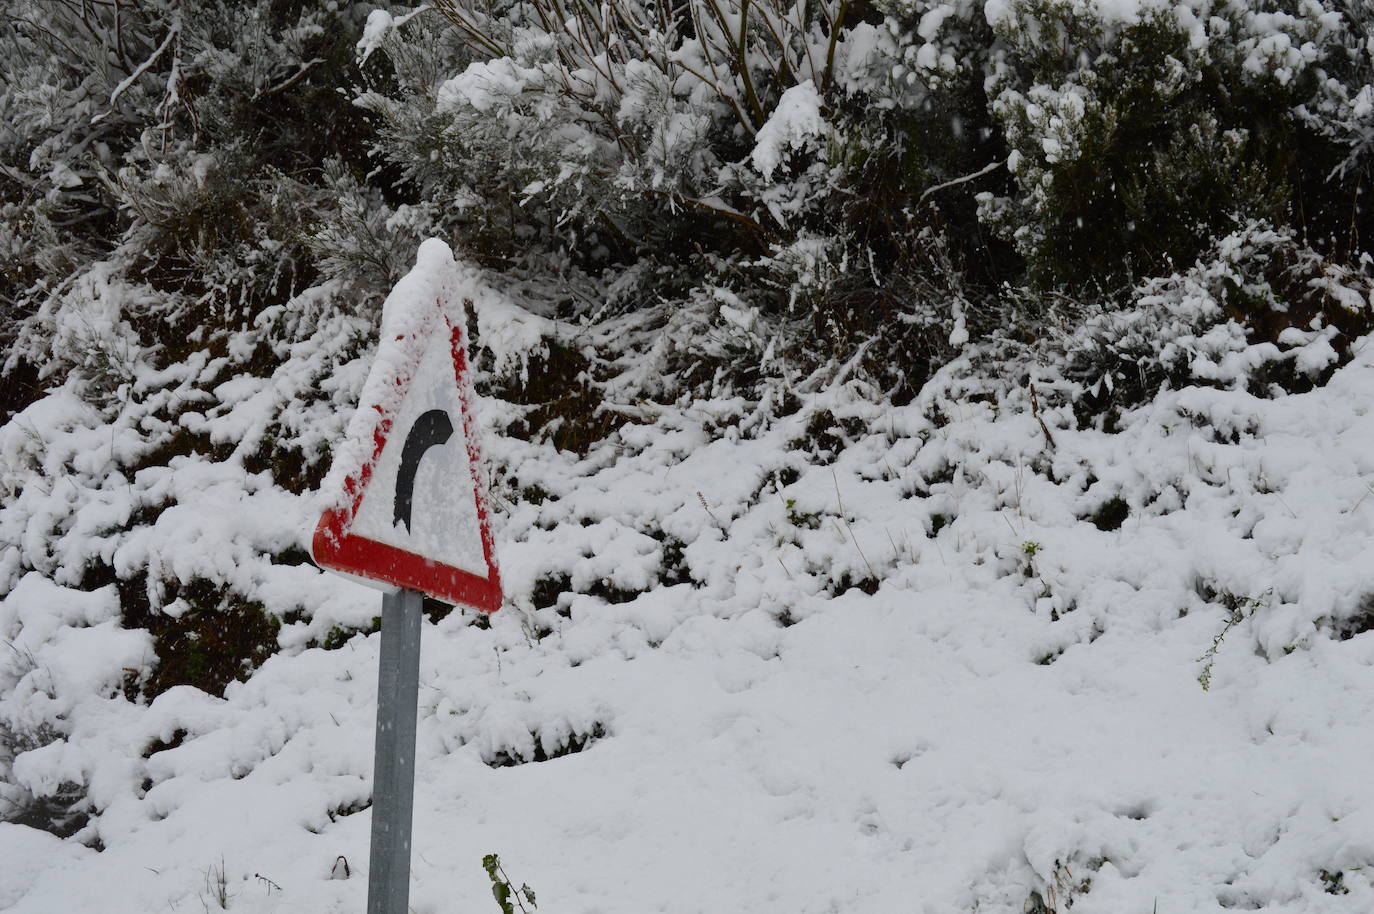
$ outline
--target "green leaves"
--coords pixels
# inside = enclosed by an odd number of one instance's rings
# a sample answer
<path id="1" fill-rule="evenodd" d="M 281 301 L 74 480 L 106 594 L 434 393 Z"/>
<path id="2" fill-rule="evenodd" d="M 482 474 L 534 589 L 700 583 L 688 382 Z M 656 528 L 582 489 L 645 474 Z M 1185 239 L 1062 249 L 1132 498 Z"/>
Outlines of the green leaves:
<path id="1" fill-rule="evenodd" d="M 491 883 L 492 893 L 503 914 L 515 914 L 517 909 L 524 914 L 529 914 L 531 909 L 537 908 L 535 893 L 527 884 L 523 884 L 516 890 L 501 865 L 499 855 L 493 853 L 485 855 L 482 859 L 482 865 Z"/>

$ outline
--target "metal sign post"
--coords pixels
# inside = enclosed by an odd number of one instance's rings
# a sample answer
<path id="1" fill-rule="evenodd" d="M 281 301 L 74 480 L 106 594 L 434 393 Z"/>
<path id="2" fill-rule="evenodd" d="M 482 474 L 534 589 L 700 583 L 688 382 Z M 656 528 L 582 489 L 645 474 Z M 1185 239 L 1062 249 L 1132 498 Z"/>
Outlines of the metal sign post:
<path id="1" fill-rule="evenodd" d="M 406 914 L 409 890 L 416 740 L 418 681 L 423 596 L 420 592 L 404 589 L 383 596 L 380 669 L 379 673 L 368 900 L 367 914 Z"/>

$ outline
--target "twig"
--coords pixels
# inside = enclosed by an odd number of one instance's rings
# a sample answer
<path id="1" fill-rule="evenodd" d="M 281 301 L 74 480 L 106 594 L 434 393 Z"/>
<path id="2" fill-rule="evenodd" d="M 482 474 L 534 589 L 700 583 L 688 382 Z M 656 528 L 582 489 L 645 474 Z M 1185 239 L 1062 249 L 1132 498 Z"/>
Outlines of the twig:
<path id="1" fill-rule="evenodd" d="M 1001 511 L 999 511 L 999 516 L 1003 517 L 1004 520 L 1013 534 L 1013 536 L 1020 536 L 1005 513 L 1005 508 Z"/>
<path id="2" fill-rule="evenodd" d="M 892 534 L 890 529 L 885 527 L 885 531 L 894 550 L 894 563 L 900 562 L 902 557 L 901 551 L 898 546 Z"/>
<path id="3" fill-rule="evenodd" d="M 510 889 L 510 897 L 513 897 L 522 914 L 529 914 L 528 910 L 525 906 L 522 899 L 522 892 L 516 889 L 510 878 L 498 861 L 495 867 L 506 884 Z"/>
<path id="4" fill-rule="evenodd" d="M 1048 444 L 1051 450 L 1055 449 L 1056 443 L 1048 427 L 1040 413 L 1036 391 L 1033 383 L 1028 384 L 1031 402 L 1032 414 L 1038 422 L 1042 430 Z"/>
<path id="5" fill-rule="evenodd" d="M 938 191 L 962 184 L 976 179 L 990 173 L 1003 165 L 1005 161 L 996 161 L 973 173 L 926 189 L 919 198 L 917 202 L 922 202 L 928 197 Z"/>
<path id="6" fill-rule="evenodd" d="M 842 26 L 845 20 L 849 5 L 849 0 L 842 0 L 835 17 L 831 20 L 825 3 L 821 3 L 821 7 L 826 13 L 826 17 L 829 22 L 829 36 L 825 68 L 820 88 L 822 92 L 827 91 L 832 83 L 836 51 Z"/>
<path id="7" fill-rule="evenodd" d="M 115 106 L 122 94 L 142 76 L 149 71 L 158 58 L 169 48 L 180 33 L 182 23 L 178 20 L 172 23 L 164 40 L 150 56 L 112 90 L 109 101 L 109 109 L 104 113 L 94 116 L 89 123 L 93 125 L 103 121 L 114 113 Z"/>
<path id="8" fill-rule="evenodd" d="M 255 102 L 273 96 L 290 88 L 304 78 L 309 71 L 319 64 L 324 63 L 324 59 L 316 57 L 309 61 L 302 63 L 297 72 L 282 82 L 268 89 L 260 90 L 253 95 L 251 100 Z"/>
<path id="9" fill-rule="evenodd" d="M 837 497 L 837 506 L 839 513 L 839 517 L 848 533 L 850 538 L 869 572 L 870 578 L 876 582 L 880 579 L 867 559 L 845 515 L 836 473 L 832 468 L 832 479 L 834 483 Z"/>
<path id="10" fill-rule="evenodd" d="M 652 188 L 644 188 L 642 192 L 651 195 L 668 198 L 670 204 L 696 209 L 736 222 L 752 233 L 767 241 L 778 241 L 777 236 L 751 217 L 726 204 L 718 198 L 696 198 L 687 196 L 675 191 Z"/>
<path id="11" fill-rule="evenodd" d="M 720 522 L 709 506 L 702 492 L 698 490 L 696 493 L 700 503 L 708 515 L 716 525 L 720 528 L 723 533 L 728 532 L 726 526 Z"/>

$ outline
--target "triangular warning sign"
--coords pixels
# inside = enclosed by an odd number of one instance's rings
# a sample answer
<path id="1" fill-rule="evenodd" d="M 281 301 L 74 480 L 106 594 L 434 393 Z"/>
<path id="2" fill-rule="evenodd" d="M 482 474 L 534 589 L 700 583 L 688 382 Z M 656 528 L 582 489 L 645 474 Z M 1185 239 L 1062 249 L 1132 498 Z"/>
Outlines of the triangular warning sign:
<path id="1" fill-rule="evenodd" d="M 331 475 L 335 496 L 320 518 L 311 545 L 316 563 L 329 569 L 414 590 L 489 613 L 500 608 L 501 590 L 480 469 L 480 454 L 470 407 L 472 398 L 466 358 L 466 335 L 462 320 L 453 319 L 453 258 L 444 245 L 426 242 L 416 267 L 388 297 L 381 341 L 346 442 L 337 451 Z"/>

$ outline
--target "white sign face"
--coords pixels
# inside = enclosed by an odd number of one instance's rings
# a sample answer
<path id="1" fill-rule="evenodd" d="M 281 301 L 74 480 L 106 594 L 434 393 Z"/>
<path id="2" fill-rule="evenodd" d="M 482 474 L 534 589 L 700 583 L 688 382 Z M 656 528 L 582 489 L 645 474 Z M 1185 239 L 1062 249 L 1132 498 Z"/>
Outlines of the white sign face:
<path id="1" fill-rule="evenodd" d="M 490 301 L 495 294 L 481 283 L 476 270 L 458 266 L 444 242 L 430 238 L 419 247 L 415 266 L 392 290 L 384 304 L 377 350 L 344 439 L 336 443 L 333 465 L 321 488 L 321 513 L 311 540 L 311 555 L 321 568 L 423 594 L 486 613 L 499 611 L 503 598 L 483 482 L 476 463 L 480 460 L 471 411 L 473 395 L 466 356 L 465 311 L 479 300 Z"/>
<path id="2" fill-rule="evenodd" d="M 405 397 L 397 410 L 349 530 L 354 534 L 484 578 L 489 572 L 483 546 L 462 406 L 448 324 L 440 320 L 408 385 Z"/>

